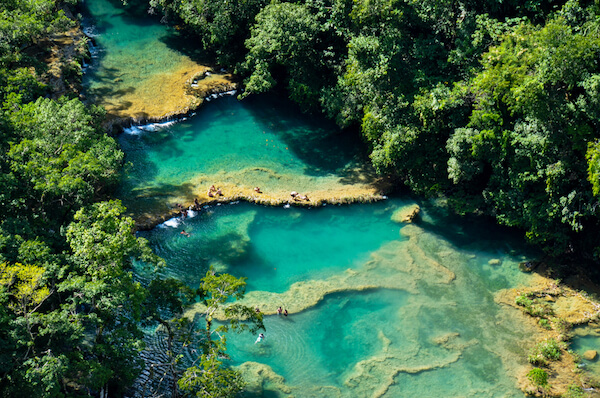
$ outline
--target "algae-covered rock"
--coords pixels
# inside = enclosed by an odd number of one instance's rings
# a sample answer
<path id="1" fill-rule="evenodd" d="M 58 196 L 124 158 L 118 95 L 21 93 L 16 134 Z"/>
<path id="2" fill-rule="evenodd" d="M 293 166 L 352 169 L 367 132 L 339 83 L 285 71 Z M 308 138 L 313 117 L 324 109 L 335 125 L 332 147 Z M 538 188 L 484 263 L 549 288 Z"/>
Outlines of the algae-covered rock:
<path id="1" fill-rule="evenodd" d="M 280 392 L 288 396 L 291 392 L 290 388 L 286 385 L 285 380 L 282 376 L 277 374 L 270 366 L 255 362 L 245 362 L 237 367 L 246 383 L 245 390 L 245 395 L 258 396 L 264 394 L 265 390 Z"/>
<path id="2" fill-rule="evenodd" d="M 585 352 L 582 357 L 587 360 L 591 361 L 596 359 L 598 355 L 598 354 L 596 350 L 589 350 Z"/>
<path id="3" fill-rule="evenodd" d="M 488 262 L 489 265 L 493 265 L 496 266 L 501 264 L 501 260 L 496 258 L 494 259 L 490 259 Z"/>
<path id="4" fill-rule="evenodd" d="M 519 263 L 519 269 L 523 272 L 532 272 L 539 264 L 539 262 L 533 261 L 524 261 Z"/>
<path id="5" fill-rule="evenodd" d="M 413 205 L 408 205 L 400 208 L 393 212 L 392 217 L 391 216 L 392 221 L 399 223 L 409 223 L 414 222 L 420 213 L 420 207 L 416 204 L 411 204 Z"/>

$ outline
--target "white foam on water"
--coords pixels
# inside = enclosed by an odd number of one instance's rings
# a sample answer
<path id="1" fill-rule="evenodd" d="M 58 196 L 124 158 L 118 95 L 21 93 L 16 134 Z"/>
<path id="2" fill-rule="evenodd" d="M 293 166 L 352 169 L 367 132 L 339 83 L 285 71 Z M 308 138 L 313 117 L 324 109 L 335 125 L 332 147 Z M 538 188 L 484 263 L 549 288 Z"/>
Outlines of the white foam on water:
<path id="1" fill-rule="evenodd" d="M 166 228 L 166 227 L 177 228 L 181 225 L 182 221 L 183 220 L 179 217 L 175 217 L 166 221 L 161 224 L 159 224 L 159 227 Z"/>
<path id="2" fill-rule="evenodd" d="M 126 128 L 123 129 L 123 133 L 131 135 L 140 135 L 145 133 L 158 131 L 164 129 L 173 125 L 181 121 L 186 119 L 184 118 L 182 119 L 165 121 L 165 122 L 154 123 L 150 123 L 145 125 L 137 125 Z"/>
<path id="3" fill-rule="evenodd" d="M 205 96 L 205 101 L 209 102 L 213 100 L 213 99 L 217 99 L 224 96 L 232 96 L 237 94 L 237 90 L 231 90 L 229 91 L 228 91 L 220 93 L 214 93 L 206 97 Z"/>
<path id="4" fill-rule="evenodd" d="M 191 210 L 187 210 L 187 217 L 188 217 L 192 218 L 197 216 L 199 212 L 195 211 L 190 209 Z"/>

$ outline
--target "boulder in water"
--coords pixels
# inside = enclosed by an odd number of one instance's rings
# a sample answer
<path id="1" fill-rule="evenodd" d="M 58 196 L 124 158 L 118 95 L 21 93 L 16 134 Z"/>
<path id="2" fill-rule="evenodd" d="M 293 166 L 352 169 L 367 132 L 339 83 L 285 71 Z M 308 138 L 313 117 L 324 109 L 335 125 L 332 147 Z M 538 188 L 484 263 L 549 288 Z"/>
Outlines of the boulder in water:
<path id="1" fill-rule="evenodd" d="M 539 262 L 533 261 L 525 261 L 520 263 L 519 264 L 519 269 L 523 272 L 530 272 L 534 270 L 539 264 Z"/>
<path id="2" fill-rule="evenodd" d="M 587 360 L 591 361 L 596 359 L 598 355 L 598 354 L 596 350 L 589 350 L 585 352 L 582 357 Z"/>
<path id="3" fill-rule="evenodd" d="M 420 213 L 420 208 L 417 204 L 415 204 L 404 206 L 394 211 L 391 217 L 392 221 L 399 223 L 411 223 L 416 220 Z"/>

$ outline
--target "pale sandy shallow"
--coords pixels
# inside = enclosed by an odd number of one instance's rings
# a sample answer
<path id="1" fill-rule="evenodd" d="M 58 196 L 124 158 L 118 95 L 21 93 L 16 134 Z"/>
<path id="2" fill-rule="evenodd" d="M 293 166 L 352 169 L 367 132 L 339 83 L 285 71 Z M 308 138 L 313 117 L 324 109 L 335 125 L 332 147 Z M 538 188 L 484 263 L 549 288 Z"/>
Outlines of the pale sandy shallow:
<path id="1" fill-rule="evenodd" d="M 169 192 L 160 192 L 151 188 L 134 190 L 124 201 L 139 229 L 149 229 L 179 214 L 179 203 L 185 208 L 193 207 L 195 199 L 202 205 L 211 203 L 226 202 L 241 200 L 264 205 L 279 206 L 286 205 L 312 207 L 326 204 L 367 203 L 386 199 L 384 193 L 391 191 L 391 182 L 384 177 L 377 176 L 367 169 L 353 169 L 351 181 L 346 176 L 334 175 L 320 177 L 292 174 L 279 173 L 269 169 L 256 167 L 233 171 L 222 171 L 215 174 L 201 174 L 187 182 L 183 189 L 176 189 Z M 221 188 L 223 196 L 208 197 L 208 190 L 212 185 Z M 290 194 L 294 190 L 308 199 L 293 198 Z M 255 192 L 254 187 L 260 187 L 261 193 Z"/>
<path id="2" fill-rule="evenodd" d="M 204 74 L 208 71 L 212 71 L 210 67 L 197 63 L 185 57 L 176 70 L 163 73 L 159 73 L 138 82 L 134 90 L 116 91 L 119 95 L 99 97 L 97 103 L 106 109 L 108 121 L 111 125 L 128 125 L 132 123 L 138 123 L 160 121 L 186 114 L 198 108 L 207 96 L 214 93 L 221 93 L 236 89 L 232 74 L 222 73 L 215 73 L 204 78 Z M 192 84 L 193 79 L 198 76 L 203 78 L 198 80 L 196 84 Z"/>
<path id="3" fill-rule="evenodd" d="M 401 290 L 411 293 L 408 304 L 400 308 L 396 315 L 403 322 L 419 322 L 419 317 L 435 308 L 446 307 L 452 308 L 458 304 L 450 298 L 446 301 L 429 299 L 420 288 L 424 285 L 437 286 L 441 289 L 468 289 L 453 270 L 455 264 L 465 261 L 465 255 L 454 250 L 451 245 L 414 224 L 408 224 L 400 230 L 403 239 L 384 244 L 360 267 L 342 272 L 323 280 L 310 280 L 294 283 L 286 292 L 250 291 L 239 303 L 253 307 L 259 307 L 265 315 L 275 314 L 277 303 L 284 303 L 291 316 L 315 306 L 329 294 L 343 291 L 348 292 L 382 288 Z M 476 339 L 466 340 L 457 333 L 444 333 L 432 337 L 431 343 L 444 349 L 445 354 L 433 354 L 421 344 L 416 328 L 400 346 L 382 331 L 377 331 L 381 346 L 380 351 L 369 357 L 356 363 L 345 378 L 342 387 L 329 385 L 290 385 L 269 366 L 255 362 L 247 362 L 238 367 L 248 384 L 247 390 L 260 395 L 266 389 L 287 397 L 382 397 L 389 393 L 391 388 L 398 389 L 397 379 L 400 374 L 416 374 L 450 366 L 459 360 L 466 349 L 475 345 L 486 344 L 485 348 L 498 356 L 509 373 L 513 375 L 516 386 L 518 377 L 528 368 L 523 354 L 538 335 L 537 330 L 518 309 L 508 306 L 502 306 L 496 319 L 499 325 L 514 324 L 520 335 L 528 336 L 522 340 L 522 348 L 515 350 L 513 339 L 497 340 L 493 346 Z M 190 318 L 204 313 L 204 307 L 198 303 L 185 314 Z M 471 390 L 465 385 L 465 396 L 479 396 L 490 392 Z"/>

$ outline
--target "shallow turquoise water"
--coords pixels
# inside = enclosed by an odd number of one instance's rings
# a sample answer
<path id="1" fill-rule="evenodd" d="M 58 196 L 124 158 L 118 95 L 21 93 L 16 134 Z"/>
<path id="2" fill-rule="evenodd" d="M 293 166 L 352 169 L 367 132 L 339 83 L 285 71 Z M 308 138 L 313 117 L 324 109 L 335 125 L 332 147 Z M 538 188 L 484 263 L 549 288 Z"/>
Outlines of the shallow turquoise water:
<path id="1" fill-rule="evenodd" d="M 82 2 L 83 22 L 87 34 L 93 38 L 91 49 L 92 62 L 86 66 L 83 81 L 86 96 L 90 101 L 104 106 L 112 117 L 127 117 L 135 116 L 138 120 L 183 112 L 189 104 L 190 98 L 184 96 L 183 89 L 185 84 L 194 75 L 207 69 L 200 61 L 203 53 L 196 47 L 196 41 L 189 38 L 170 25 L 160 23 L 160 14 L 150 11 L 147 0 L 128 0 L 124 6 L 122 0 L 87 0 Z"/>
<path id="2" fill-rule="evenodd" d="M 349 179 L 348 170 L 362 163 L 358 139 L 350 134 L 342 135 L 336 126 L 320 117 L 309 118 L 291 104 L 275 97 L 263 96 L 240 101 L 232 97 L 227 97 L 205 104 L 195 116 L 178 123 L 129 128 L 119 139 L 130 164 L 120 195 L 131 210 L 159 209 L 167 205 L 169 197 L 177 196 L 192 201 L 194 186 L 202 182 L 207 188 L 213 183 L 227 182 L 248 187 L 260 186 L 264 192 L 297 190 L 303 192 L 331 182 L 329 176 L 338 181 L 345 177 Z"/>
<path id="3" fill-rule="evenodd" d="M 577 327 L 574 329 L 575 335 L 571 343 L 570 348 L 578 354 L 582 356 L 587 350 L 592 350 L 600 352 L 600 334 L 597 329 L 595 330 L 587 326 Z M 600 375 L 600 362 L 597 358 L 593 360 L 587 360 L 582 358 L 581 365 L 593 375 Z"/>
<path id="4" fill-rule="evenodd" d="M 108 0 L 85 0 L 83 5 L 87 19 L 84 24 L 88 27 L 86 32 L 94 38 L 98 45 L 93 48 L 93 56 L 97 59 L 92 68 L 86 71 L 84 82 L 88 95 L 103 97 L 122 94 L 133 91 L 147 78 L 177 66 L 178 57 L 174 51 L 169 51 L 163 43 L 170 41 L 177 35 L 175 31 L 167 26 L 159 23 L 159 17 L 152 17 L 145 13 L 147 7 L 135 7 L 137 14 L 132 12 L 134 8 L 125 9 L 120 1 Z"/>
<path id="5" fill-rule="evenodd" d="M 254 344 L 256 336 L 245 334 L 228 336 L 228 347 L 236 366 L 248 361 L 267 364 L 273 372 L 284 377 L 286 386 L 298 397 L 362 397 L 377 396 L 394 397 L 433 396 L 522 397 L 511 372 L 524 363 L 530 331 L 519 326 L 520 312 L 500 307 L 494 300 L 494 292 L 528 282 L 528 276 L 518 271 L 518 261 L 524 258 L 524 249 L 501 230 L 485 224 L 440 216 L 435 208 L 426 206 L 420 226 L 407 226 L 390 221 L 393 210 L 412 202 L 407 199 L 396 198 L 370 205 L 331 206 L 315 209 L 271 208 L 245 204 L 213 206 L 180 223 L 173 223 L 142 233 L 169 265 L 166 272 L 195 286 L 210 264 L 216 265 L 221 271 L 248 277 L 248 291 L 284 292 L 299 281 L 326 280 L 351 269 L 359 272 L 375 256 L 404 259 L 404 248 L 414 243 L 410 250 L 420 251 L 453 272 L 457 278 L 450 282 L 428 274 L 430 265 L 425 261 L 400 278 L 392 272 L 393 288 L 375 288 L 364 291 L 348 290 L 327 295 L 316 305 L 287 317 L 275 315 L 265 317 L 266 337 L 262 343 Z M 284 396 L 279 384 L 265 379 L 262 391 L 251 396 Z M 400 233 L 407 228 L 419 232 L 417 241 Z M 274 301 L 272 310 L 281 305 L 286 308 L 291 303 Z M 491 259 L 501 260 L 501 265 L 489 265 Z M 191 233 L 190 238 L 180 234 L 182 228 Z M 383 388 L 381 396 L 373 393 Z"/>
<path id="6" fill-rule="evenodd" d="M 248 276 L 248 288 L 280 292 L 288 289 L 292 283 L 310 278 L 323 277 L 358 265 L 366 261 L 370 252 L 378 249 L 382 243 L 399 239 L 400 226 L 389 219 L 388 203 L 380 203 L 370 206 L 332 206 L 310 210 L 293 208 L 289 209 L 264 207 L 246 204 L 214 206 L 202 211 L 197 217 L 189 218 L 174 228 L 162 225 L 150 232 L 141 232 L 140 236 L 148 238 L 158 254 L 164 257 L 169 263 L 168 274 L 197 284 L 211 264 L 237 276 Z M 372 217 L 375 212 L 380 212 L 381 216 L 376 224 Z M 180 234 L 182 229 L 190 233 L 190 238 Z"/>

